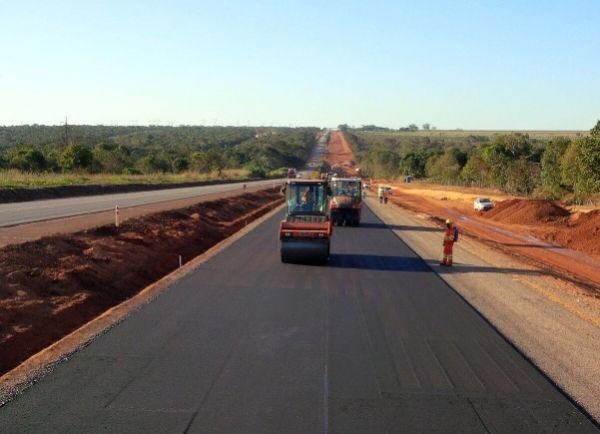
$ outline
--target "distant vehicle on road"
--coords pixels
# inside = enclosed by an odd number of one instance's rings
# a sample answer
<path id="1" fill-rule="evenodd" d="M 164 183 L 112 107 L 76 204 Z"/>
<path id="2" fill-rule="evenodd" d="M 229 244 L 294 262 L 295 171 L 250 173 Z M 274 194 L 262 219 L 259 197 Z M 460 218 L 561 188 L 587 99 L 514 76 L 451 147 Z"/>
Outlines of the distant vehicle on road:
<path id="1" fill-rule="evenodd" d="M 295 168 L 288 168 L 287 175 L 288 178 L 296 178 L 296 175 L 297 173 Z"/>
<path id="2" fill-rule="evenodd" d="M 483 198 L 479 197 L 474 200 L 474 210 L 479 211 L 486 211 L 490 209 L 494 208 L 494 203 L 488 198 Z"/>
<path id="3" fill-rule="evenodd" d="M 330 208 L 331 219 L 334 224 L 350 226 L 359 226 L 361 217 L 362 205 L 362 195 L 361 182 L 360 178 L 355 177 L 349 178 L 332 177 L 329 184 L 331 193 Z"/>

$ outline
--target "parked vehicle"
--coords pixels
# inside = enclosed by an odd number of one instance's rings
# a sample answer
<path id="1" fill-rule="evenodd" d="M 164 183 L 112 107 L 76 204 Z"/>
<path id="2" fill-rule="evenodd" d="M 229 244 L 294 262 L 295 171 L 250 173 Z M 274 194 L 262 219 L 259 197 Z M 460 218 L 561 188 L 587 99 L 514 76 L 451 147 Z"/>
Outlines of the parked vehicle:
<path id="1" fill-rule="evenodd" d="M 479 197 L 474 200 L 474 210 L 479 211 L 486 211 L 493 208 L 494 204 L 489 198 L 485 198 Z"/>

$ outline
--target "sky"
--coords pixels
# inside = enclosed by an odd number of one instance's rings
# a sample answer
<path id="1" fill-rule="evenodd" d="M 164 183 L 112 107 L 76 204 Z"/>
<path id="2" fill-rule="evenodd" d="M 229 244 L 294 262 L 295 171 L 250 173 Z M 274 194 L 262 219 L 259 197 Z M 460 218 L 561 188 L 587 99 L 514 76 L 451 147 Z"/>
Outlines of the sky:
<path id="1" fill-rule="evenodd" d="M 217 125 L 334 126 L 343 123 L 355 126 L 374 124 L 391 128 L 428 123 L 440 129 L 495 129 L 590 130 L 600 117 L 600 0 L 530 0 L 316 1 L 248 0 L 190 1 L 55 1 L 0 0 L 0 125 L 63 123 L 66 116 L 71 124 L 166 125 Z"/>

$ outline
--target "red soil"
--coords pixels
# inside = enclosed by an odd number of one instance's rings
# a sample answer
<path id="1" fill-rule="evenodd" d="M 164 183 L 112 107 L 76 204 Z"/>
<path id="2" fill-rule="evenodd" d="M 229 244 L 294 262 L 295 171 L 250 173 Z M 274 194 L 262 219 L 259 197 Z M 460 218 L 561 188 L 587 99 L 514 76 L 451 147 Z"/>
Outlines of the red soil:
<path id="1" fill-rule="evenodd" d="M 119 227 L 104 226 L 67 235 L 48 236 L 39 240 L 16 245 L 10 245 L 0 249 L 0 276 L 4 276 L 0 282 L 0 374 L 8 371 L 32 355 L 64 336 L 109 308 L 136 294 L 143 288 L 174 270 L 179 266 L 179 254 L 187 262 L 240 229 L 248 222 L 268 212 L 283 200 L 277 189 L 263 191 L 207 202 L 173 211 L 168 211 L 128 220 Z"/>
<path id="2" fill-rule="evenodd" d="M 532 200 L 512 199 L 500 202 L 491 210 L 483 214 L 486 218 L 505 223 L 514 224 L 528 224 L 535 225 L 541 223 L 560 221 L 570 216 L 570 212 L 555 202 L 544 200 Z"/>
<path id="3" fill-rule="evenodd" d="M 581 214 L 569 222 L 566 228 L 557 232 L 554 242 L 564 246 L 600 257 L 600 210 L 593 211 Z"/>
<path id="4" fill-rule="evenodd" d="M 353 169 L 354 165 L 354 156 L 350 147 L 341 131 L 332 131 L 328 143 L 328 151 L 324 161 L 330 166 L 339 165 L 346 175 L 353 175 L 356 173 Z"/>
<path id="5" fill-rule="evenodd" d="M 440 201 L 409 193 L 410 189 L 394 188 L 392 202 L 417 213 L 427 213 L 440 222 L 448 218 L 455 220 L 461 231 L 507 253 L 512 254 L 553 271 L 558 275 L 567 276 L 577 281 L 600 288 L 600 211 L 594 211 L 569 218 L 569 212 L 555 203 L 547 201 L 515 200 L 500 202 L 495 210 L 480 215 L 457 201 L 445 200 Z M 552 243 L 547 245 L 535 239 Z M 564 248 L 553 248 L 553 244 Z"/>

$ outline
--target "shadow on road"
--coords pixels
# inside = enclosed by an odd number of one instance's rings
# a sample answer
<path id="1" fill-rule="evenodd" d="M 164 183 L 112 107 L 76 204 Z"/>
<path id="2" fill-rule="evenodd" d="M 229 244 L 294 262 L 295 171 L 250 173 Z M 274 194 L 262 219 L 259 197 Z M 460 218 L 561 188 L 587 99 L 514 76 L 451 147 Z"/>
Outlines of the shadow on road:
<path id="1" fill-rule="evenodd" d="M 385 223 L 361 223 L 359 227 L 364 228 L 384 229 L 397 230 L 418 231 L 427 232 L 441 232 L 442 230 L 438 228 L 419 226 L 384 224 Z"/>
<path id="2" fill-rule="evenodd" d="M 388 271 L 430 271 L 430 269 L 422 259 L 415 257 L 402 257 L 373 255 L 351 254 L 332 254 L 328 263 L 330 267 Z"/>
<path id="3" fill-rule="evenodd" d="M 370 270 L 410 272 L 408 271 L 430 272 L 432 266 L 435 266 L 437 272 L 441 274 L 450 273 L 502 273 L 535 276 L 545 275 L 549 274 L 542 271 L 525 269 L 511 268 L 506 268 L 487 266 L 480 266 L 465 264 L 455 264 L 452 268 L 441 267 L 437 261 L 431 260 L 424 261 L 423 259 L 416 257 L 386 256 L 376 255 L 347 254 L 332 254 L 327 265 L 336 268 L 344 268 Z"/>

